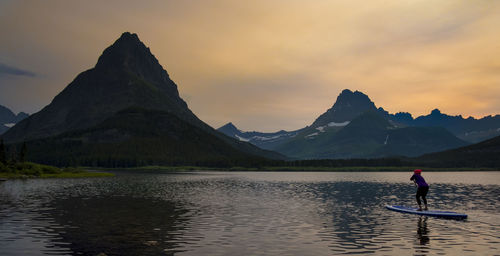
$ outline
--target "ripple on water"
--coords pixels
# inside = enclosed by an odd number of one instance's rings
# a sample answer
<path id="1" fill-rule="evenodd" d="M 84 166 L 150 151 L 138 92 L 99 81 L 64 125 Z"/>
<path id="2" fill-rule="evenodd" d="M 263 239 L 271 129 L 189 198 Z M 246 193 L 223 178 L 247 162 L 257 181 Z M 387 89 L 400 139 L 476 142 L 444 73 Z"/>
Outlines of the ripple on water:
<path id="1" fill-rule="evenodd" d="M 0 255 L 50 254 L 55 255 L 81 254 L 96 255 L 102 252 L 112 255 L 150 255 L 169 254 L 192 255 L 328 255 L 336 254 L 417 255 L 478 255 L 495 255 L 500 249 L 500 211 L 497 206 L 500 192 L 499 174 L 486 173 L 487 179 L 475 173 L 445 174 L 434 173 L 427 176 L 432 186 L 428 197 L 431 208 L 452 209 L 470 214 L 467 221 L 445 220 L 398 213 L 385 210 L 385 204 L 414 204 L 414 188 L 408 182 L 408 174 L 360 173 L 225 173 L 146 174 L 119 174 L 116 178 L 51 180 L 8 181 L 0 184 Z M 477 184 L 482 180 L 488 180 L 483 184 Z"/>

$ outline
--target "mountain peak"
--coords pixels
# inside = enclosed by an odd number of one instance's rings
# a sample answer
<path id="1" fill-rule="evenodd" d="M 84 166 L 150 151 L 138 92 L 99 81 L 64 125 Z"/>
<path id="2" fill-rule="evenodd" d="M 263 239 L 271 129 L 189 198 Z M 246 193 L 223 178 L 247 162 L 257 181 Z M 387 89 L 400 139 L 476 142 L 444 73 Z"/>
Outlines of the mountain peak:
<path id="1" fill-rule="evenodd" d="M 341 122 L 350 121 L 361 114 L 367 111 L 371 111 L 376 110 L 375 104 L 370 100 L 368 96 L 363 93 L 359 91 L 352 91 L 348 89 L 344 89 L 338 96 L 336 101 L 332 107 L 326 112 L 319 117 L 313 124 L 313 126 L 319 126 L 327 124 L 331 122 Z"/>
<path id="2" fill-rule="evenodd" d="M 135 33 L 125 32 L 111 45 L 104 50 L 98 61 L 98 64 L 107 61 L 111 57 L 116 57 L 120 55 L 137 56 L 140 54 L 145 55 L 152 55 L 148 48 L 146 47 Z"/>
<path id="3" fill-rule="evenodd" d="M 114 70 L 119 69 L 131 71 L 138 74 L 140 78 L 145 78 L 160 83 L 168 81 L 168 75 L 156 58 L 151 52 L 149 48 L 143 43 L 135 33 L 125 32 L 110 46 L 104 50 L 102 54 L 99 58 L 95 68 L 99 70 L 105 70 L 110 73 Z"/>
<path id="4" fill-rule="evenodd" d="M 358 101 L 358 103 L 368 104 L 372 102 L 371 101 L 367 95 L 357 90 L 353 92 L 348 89 L 344 89 L 341 93 L 337 98 L 337 100 L 333 107 L 335 107 L 335 105 L 339 106 L 343 104 L 350 104 L 355 102 L 353 101 Z"/>
<path id="5" fill-rule="evenodd" d="M 436 108 L 437 109 L 432 110 L 431 115 L 441 115 L 441 111 L 440 110 Z"/>
<path id="6" fill-rule="evenodd" d="M 176 85 L 169 77 L 166 71 L 147 47 L 141 42 L 136 34 L 125 32 L 111 45 L 104 50 L 95 67 L 81 73 L 41 111 L 37 113 L 27 122 L 21 122 L 22 126 L 16 125 L 16 129 L 11 129 L 4 135 L 7 141 L 18 141 L 42 138 L 60 134 L 67 131 L 88 128 L 101 122 L 123 109 L 134 106 L 155 110 L 168 111 L 193 124 L 205 127 L 207 125 L 203 123 L 190 111 L 186 104 L 180 97 Z"/>
<path id="7" fill-rule="evenodd" d="M 344 89 L 339 96 L 342 95 L 349 95 L 354 93 L 349 89 Z M 357 90 L 356 92 L 358 92 Z"/>
<path id="8" fill-rule="evenodd" d="M 241 134 L 241 132 L 231 121 L 223 126 L 217 129 L 219 131 L 225 134 L 231 134 L 232 137 L 235 134 Z"/>
<path id="9" fill-rule="evenodd" d="M 0 123 L 6 123 L 10 122 L 10 119 L 16 115 L 8 108 L 1 105 L 0 106 Z M 5 122 L 4 120 L 5 118 Z"/>
<path id="10" fill-rule="evenodd" d="M 0 105 L 0 124 L 16 123 L 22 120 L 27 117 L 29 115 L 23 112 L 20 112 L 16 115 L 13 111 L 8 108 L 4 106 Z"/>
<path id="11" fill-rule="evenodd" d="M 140 42 L 140 41 L 136 33 L 125 32 L 123 33 L 122 34 L 118 40 L 132 41 L 139 42 Z"/>
<path id="12" fill-rule="evenodd" d="M 222 129 L 223 127 L 230 128 L 236 128 L 236 126 L 231 122 L 228 123 L 221 127 Z"/>
<path id="13" fill-rule="evenodd" d="M 117 50 L 121 50 L 125 52 L 132 50 L 134 50 L 134 48 L 144 48 L 148 50 L 149 53 L 149 48 L 144 45 L 144 44 L 139 38 L 137 34 L 128 32 L 124 32 L 109 48 Z"/>

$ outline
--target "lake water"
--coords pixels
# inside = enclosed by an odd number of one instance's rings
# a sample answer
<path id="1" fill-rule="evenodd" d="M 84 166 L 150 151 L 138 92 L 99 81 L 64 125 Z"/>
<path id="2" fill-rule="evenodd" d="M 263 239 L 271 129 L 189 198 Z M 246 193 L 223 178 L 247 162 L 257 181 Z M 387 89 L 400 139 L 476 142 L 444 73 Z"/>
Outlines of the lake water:
<path id="1" fill-rule="evenodd" d="M 464 221 L 422 217 L 385 210 L 385 204 L 415 205 L 415 189 L 409 178 L 412 173 L 352 173 L 330 172 L 313 173 L 301 172 L 211 172 L 176 173 L 160 172 L 118 172 L 115 178 L 11 180 L 0 183 L 0 255 L 97 255 L 101 253 L 108 255 L 340 255 L 344 254 L 405 255 L 500 255 L 500 172 L 463 172 L 427 173 L 422 174 L 430 184 L 429 204 L 432 209 L 451 210 L 468 214 L 469 218 Z"/>

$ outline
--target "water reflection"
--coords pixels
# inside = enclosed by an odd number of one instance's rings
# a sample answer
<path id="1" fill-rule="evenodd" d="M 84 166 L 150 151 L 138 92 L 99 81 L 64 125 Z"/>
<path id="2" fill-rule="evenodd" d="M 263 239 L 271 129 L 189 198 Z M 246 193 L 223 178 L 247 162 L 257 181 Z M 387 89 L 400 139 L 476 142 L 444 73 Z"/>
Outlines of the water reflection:
<path id="1" fill-rule="evenodd" d="M 427 221 L 428 217 L 426 216 L 420 216 L 418 220 L 418 224 L 417 235 L 419 242 L 420 245 L 425 245 L 429 244 L 430 240 L 429 235 L 429 230 L 427 226 Z"/>
<path id="2" fill-rule="evenodd" d="M 5 186 L 0 187 L 0 255 L 124 255 L 170 255 L 184 251 L 183 246 L 187 241 L 183 236 L 185 225 L 191 218 L 191 213 L 182 207 L 182 203 L 171 200 L 157 200 L 139 193 L 145 189 L 125 180 L 119 185 L 111 180 L 33 180 L 31 181 L 11 181 Z M 120 190 L 127 186 L 128 195 L 121 195 Z"/>
<path id="3" fill-rule="evenodd" d="M 382 248 L 384 241 L 378 239 L 383 235 L 385 229 L 382 221 L 378 198 L 384 197 L 389 185 L 385 184 L 362 182 L 332 182 L 330 183 L 320 183 L 315 186 L 316 195 L 326 207 L 327 210 L 322 213 L 330 219 L 328 225 L 329 229 L 324 230 L 320 236 L 331 241 L 330 248 L 333 253 L 355 253 L 364 254 L 373 253 Z M 359 207 L 360 203 L 364 207 Z"/>
<path id="4" fill-rule="evenodd" d="M 101 253 L 108 255 L 330 255 L 346 254 L 405 255 L 411 254 L 422 255 L 450 254 L 493 255 L 500 251 L 500 212 L 498 208 L 500 184 L 471 184 L 433 183 L 429 203 L 433 209 L 451 209 L 469 214 L 469 221 L 459 221 L 422 217 L 385 210 L 385 204 L 414 205 L 414 189 L 407 176 L 390 173 L 385 180 L 383 174 L 293 173 L 191 173 L 184 174 L 125 173 L 111 179 L 92 179 L 9 181 L 0 184 L 0 255 L 97 255 Z M 451 174 L 447 173 L 442 177 L 434 176 L 443 180 Z"/>
<path id="5" fill-rule="evenodd" d="M 115 197 L 86 198 L 76 197 L 59 200 L 55 200 L 40 213 L 44 216 L 52 216 L 51 231 L 59 235 L 58 241 L 52 242 L 67 246 L 74 254 L 95 255 L 102 253 L 109 255 L 158 255 L 167 253 L 171 254 L 182 251 L 179 244 L 179 238 L 184 227 L 184 222 L 189 221 L 189 214 L 176 203 L 168 201 L 154 201 L 141 198 Z"/>

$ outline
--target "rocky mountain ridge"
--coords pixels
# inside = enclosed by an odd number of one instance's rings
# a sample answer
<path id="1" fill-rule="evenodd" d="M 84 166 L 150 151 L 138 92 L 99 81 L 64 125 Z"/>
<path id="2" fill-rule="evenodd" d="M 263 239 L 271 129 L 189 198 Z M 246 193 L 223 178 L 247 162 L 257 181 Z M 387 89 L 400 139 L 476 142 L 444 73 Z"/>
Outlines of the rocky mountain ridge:
<path id="1" fill-rule="evenodd" d="M 248 132 L 241 131 L 232 124 L 221 127 L 219 130 L 227 135 L 244 141 L 248 141 L 260 147 L 277 151 L 290 157 L 300 159 L 323 158 L 381 157 L 397 155 L 412 156 L 463 146 L 468 143 L 462 139 L 456 138 L 462 130 L 453 130 L 457 134 L 452 134 L 439 118 L 433 122 L 423 122 L 429 118 L 421 117 L 415 119 L 408 113 L 402 113 L 390 114 L 381 107 L 377 108 L 367 95 L 359 91 L 353 91 L 346 89 L 340 93 L 332 107 L 322 114 L 310 125 L 299 130 L 286 132 L 289 136 L 283 136 L 284 132 L 270 133 Z M 375 127 L 367 121 L 364 127 L 355 127 L 351 122 L 361 116 L 374 122 L 380 122 L 380 118 L 387 122 L 387 128 Z M 495 127 L 495 121 L 497 117 L 486 117 L 480 120 L 468 118 L 469 122 L 476 123 L 484 122 L 483 120 L 493 119 L 486 125 L 480 126 L 469 125 L 481 129 L 485 127 Z M 386 134 L 378 139 L 376 143 L 370 146 L 371 139 L 364 136 L 370 129 Z M 342 134 L 346 136 L 358 136 L 365 139 L 366 143 L 358 143 L 357 147 L 352 146 L 357 143 L 349 145 L 348 139 L 341 139 Z M 369 147 L 375 148 L 370 152 Z M 441 116 L 447 118 L 446 114 Z M 475 133 L 473 130 L 468 133 Z M 432 115 L 436 115 L 435 110 Z M 263 142 L 271 141 L 272 143 Z"/>

